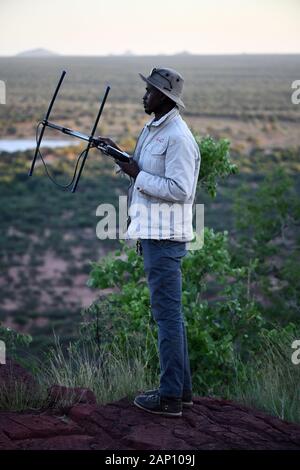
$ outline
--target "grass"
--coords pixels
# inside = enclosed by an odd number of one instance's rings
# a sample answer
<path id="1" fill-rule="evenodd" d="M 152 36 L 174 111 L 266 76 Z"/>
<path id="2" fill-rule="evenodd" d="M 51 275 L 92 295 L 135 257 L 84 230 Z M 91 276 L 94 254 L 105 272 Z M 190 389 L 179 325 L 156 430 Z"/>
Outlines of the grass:
<path id="1" fill-rule="evenodd" d="M 66 354 L 59 343 L 56 339 L 56 345 L 50 354 L 49 361 L 44 379 L 49 385 L 56 384 L 63 385 L 69 387 L 81 387 L 88 388 L 94 392 L 98 403 L 104 403 L 117 400 L 125 396 L 133 398 L 137 391 L 153 386 L 153 379 L 145 367 L 141 350 L 129 351 L 129 344 L 123 352 L 115 343 L 99 347 L 94 341 L 85 346 L 78 347 L 71 344 Z"/>
<path id="2" fill-rule="evenodd" d="M 2 386 L 0 390 L 0 409 L 17 411 L 30 410 L 40 410 L 49 405 L 48 388 L 53 385 L 59 385 L 71 388 L 79 387 L 91 389 L 96 397 L 98 405 L 119 400 L 124 397 L 131 399 L 141 390 L 150 389 L 157 385 L 157 377 L 145 365 L 147 352 L 127 344 L 125 350 L 121 350 L 116 343 L 104 345 L 99 347 L 96 342 L 91 341 L 80 347 L 72 342 L 65 351 L 55 335 L 55 346 L 50 351 L 46 359 L 35 366 L 35 378 L 38 384 L 33 393 L 24 383 L 13 381 L 11 386 Z M 291 360 L 292 351 L 291 344 L 295 339 L 295 335 L 286 333 L 282 334 L 278 329 L 275 336 L 269 333 L 262 333 L 261 355 L 245 364 L 237 359 L 236 364 L 236 378 L 228 387 L 226 397 L 239 403 L 249 406 L 290 422 L 300 423 L 300 391 L 299 387 L 300 375 L 300 365 L 294 365 Z M 55 406 L 60 409 L 74 405 L 78 399 L 70 393 L 56 402 Z"/>
<path id="3" fill-rule="evenodd" d="M 23 382 L 18 381 L 14 381 L 6 385 L 1 384 L 0 393 L 0 410 L 15 411 L 19 412 L 26 410 L 37 410 L 43 408 L 47 402 L 47 395 L 46 391 L 42 388 L 36 388 L 33 393 L 31 389 L 26 386 Z"/>
<path id="4" fill-rule="evenodd" d="M 285 420 L 292 422 L 300 423 L 300 365 L 294 365 L 291 360 L 293 350 L 290 345 L 296 338 L 292 335 L 277 336 L 277 340 L 270 338 L 264 334 L 262 343 L 264 347 L 262 355 L 248 363 L 244 364 L 237 360 L 237 369 L 238 371 L 235 382 L 231 385 L 228 395 L 231 399 L 235 400 L 247 405 L 261 410 Z"/>
<path id="5" fill-rule="evenodd" d="M 0 390 L 0 410 L 22 411 L 27 410 L 39 410 L 49 405 L 48 389 L 53 385 L 59 385 L 72 388 L 78 387 L 87 388 L 93 391 L 99 404 L 103 404 L 126 397 L 132 399 L 140 391 L 149 388 L 153 388 L 154 378 L 144 365 L 144 352 L 139 349 L 129 351 L 129 344 L 126 351 L 122 351 L 114 344 L 98 347 L 97 343 L 90 343 L 85 346 L 78 347 L 71 343 L 65 352 L 56 336 L 55 338 L 55 346 L 51 349 L 45 362 L 41 361 L 35 369 L 35 377 L 37 384 L 33 391 L 23 383 L 13 380 L 6 386 L 2 386 Z M 75 395 L 68 394 L 68 396 L 58 400 L 55 406 L 61 408 L 71 406 L 76 403 Z"/>

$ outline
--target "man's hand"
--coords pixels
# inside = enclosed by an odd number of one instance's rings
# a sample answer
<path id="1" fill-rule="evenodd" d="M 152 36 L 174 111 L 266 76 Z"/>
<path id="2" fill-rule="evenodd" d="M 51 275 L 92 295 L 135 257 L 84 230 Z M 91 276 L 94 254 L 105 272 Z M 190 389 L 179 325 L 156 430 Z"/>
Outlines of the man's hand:
<path id="1" fill-rule="evenodd" d="M 131 158 L 130 163 L 122 162 L 120 161 L 116 161 L 116 162 L 124 172 L 135 179 L 140 171 L 138 164 Z M 123 150 L 119 148 L 116 143 L 109 138 L 100 136 L 98 136 L 97 139 L 99 142 L 99 144 L 102 143 L 106 145 L 109 145 L 115 148 L 120 151 L 122 151 Z M 91 145 L 94 146 L 96 145 Z"/>
<path id="2" fill-rule="evenodd" d="M 139 167 L 135 160 L 133 160 L 132 157 L 129 163 L 123 162 L 118 161 L 116 162 L 124 172 L 135 179 L 139 173 L 140 171 Z"/>
<path id="3" fill-rule="evenodd" d="M 98 136 L 97 139 L 99 143 L 99 144 L 103 144 L 113 146 L 111 147 L 118 149 L 116 150 L 122 151 L 115 142 L 111 139 L 106 137 Z M 94 147 L 95 145 L 95 144 L 91 146 Z"/>

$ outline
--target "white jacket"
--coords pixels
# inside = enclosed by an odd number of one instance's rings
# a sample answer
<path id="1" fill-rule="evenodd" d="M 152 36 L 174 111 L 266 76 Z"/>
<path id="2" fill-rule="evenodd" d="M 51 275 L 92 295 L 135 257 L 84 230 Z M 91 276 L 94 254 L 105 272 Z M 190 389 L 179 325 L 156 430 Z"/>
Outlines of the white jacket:
<path id="1" fill-rule="evenodd" d="M 135 239 L 139 238 L 166 239 L 172 239 L 180 241 L 189 241 L 193 240 L 192 212 L 201 160 L 199 148 L 192 134 L 187 125 L 180 115 L 177 106 L 157 121 L 153 119 L 146 124 L 139 136 L 133 157 L 137 162 L 141 170 L 136 179 L 128 189 L 128 214 L 131 220 L 124 238 Z"/>

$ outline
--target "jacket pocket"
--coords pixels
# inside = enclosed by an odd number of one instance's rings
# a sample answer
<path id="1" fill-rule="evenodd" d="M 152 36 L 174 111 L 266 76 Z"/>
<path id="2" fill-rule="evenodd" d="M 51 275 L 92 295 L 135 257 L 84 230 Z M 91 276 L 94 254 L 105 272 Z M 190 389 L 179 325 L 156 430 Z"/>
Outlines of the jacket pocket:
<path id="1" fill-rule="evenodd" d="M 168 145 L 168 138 L 165 138 L 163 142 L 154 141 L 156 142 L 151 146 L 151 150 L 150 151 L 151 155 L 159 157 L 163 156 L 166 152 Z"/>
<path id="2" fill-rule="evenodd" d="M 161 142 L 155 142 L 151 147 L 149 150 L 151 172 L 160 176 L 164 176 L 165 172 L 165 161 L 166 153 L 168 145 L 168 139 L 166 138 L 164 142 L 160 143 Z"/>

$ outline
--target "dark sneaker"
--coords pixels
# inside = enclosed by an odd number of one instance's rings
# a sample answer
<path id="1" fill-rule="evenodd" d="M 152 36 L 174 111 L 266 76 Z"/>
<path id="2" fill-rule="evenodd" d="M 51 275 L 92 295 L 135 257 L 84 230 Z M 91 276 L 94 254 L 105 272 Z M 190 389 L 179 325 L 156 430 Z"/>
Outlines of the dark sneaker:
<path id="1" fill-rule="evenodd" d="M 193 406 L 192 396 L 192 392 L 190 391 L 184 391 L 182 397 L 182 406 L 185 407 L 189 407 Z M 144 395 L 150 395 L 154 394 L 159 393 L 159 389 L 152 389 L 154 390 L 149 390 L 142 393 Z"/>
<path id="2" fill-rule="evenodd" d="M 180 398 L 169 398 L 160 396 L 159 393 L 153 393 L 155 394 L 139 395 L 134 399 L 134 404 L 145 411 L 156 414 L 173 417 L 178 417 L 182 416 L 182 402 Z"/>

